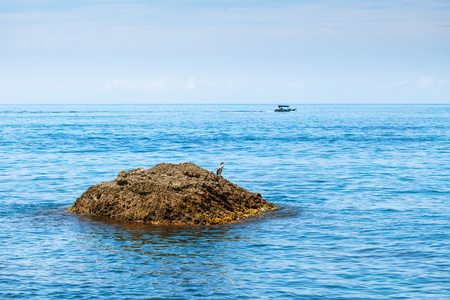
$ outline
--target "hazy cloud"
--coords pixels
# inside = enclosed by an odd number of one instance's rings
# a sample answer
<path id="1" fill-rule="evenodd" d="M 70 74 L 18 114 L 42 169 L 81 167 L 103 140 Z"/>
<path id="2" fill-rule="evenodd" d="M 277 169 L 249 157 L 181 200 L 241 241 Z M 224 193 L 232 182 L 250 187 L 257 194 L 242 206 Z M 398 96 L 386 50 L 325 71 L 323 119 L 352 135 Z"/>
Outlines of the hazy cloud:
<path id="1" fill-rule="evenodd" d="M 56 102 L 72 95 L 73 100 L 89 94 L 99 102 L 139 99 L 143 101 L 216 101 L 221 102 L 274 101 L 280 98 L 293 101 L 341 101 L 350 102 L 379 101 L 420 101 L 431 95 L 434 101 L 448 101 L 450 61 L 446 49 L 450 49 L 450 3 L 444 0 L 356 1 L 342 0 L 304 1 L 278 1 L 272 0 L 252 1 L 222 0 L 200 1 L 87 0 L 73 1 L 49 0 L 2 1 L 0 16 L 0 102 L 35 101 L 39 99 Z M 424 88 L 413 93 L 411 86 Z"/>
<path id="2" fill-rule="evenodd" d="M 288 86 L 288 89 L 295 90 L 304 88 L 304 84 L 303 81 L 292 81 L 290 82 L 289 82 L 287 86 Z"/>
<path id="3" fill-rule="evenodd" d="M 425 87 L 429 86 L 435 82 L 435 78 L 433 77 L 421 77 L 418 81 L 419 86 L 421 87 Z"/>
<path id="4" fill-rule="evenodd" d="M 155 80 L 139 80 L 117 79 L 110 82 L 105 85 L 106 89 L 117 89 L 138 90 L 149 90 L 147 89 L 156 90 L 169 90 L 172 85 L 172 81 L 166 77 L 162 77 Z"/>
<path id="5" fill-rule="evenodd" d="M 161 78 L 145 83 L 144 87 L 148 89 L 159 89 L 170 90 L 170 89 L 172 85 L 172 81 L 169 79 L 165 77 L 161 77 Z"/>
<path id="6" fill-rule="evenodd" d="M 189 91 L 194 91 L 196 89 L 197 85 L 197 81 L 195 77 L 190 77 L 188 80 L 188 82 L 186 86 L 186 89 Z"/>
<path id="7" fill-rule="evenodd" d="M 403 80 L 396 82 L 396 85 L 403 86 L 401 85 L 406 85 L 410 83 L 410 80 Z"/>

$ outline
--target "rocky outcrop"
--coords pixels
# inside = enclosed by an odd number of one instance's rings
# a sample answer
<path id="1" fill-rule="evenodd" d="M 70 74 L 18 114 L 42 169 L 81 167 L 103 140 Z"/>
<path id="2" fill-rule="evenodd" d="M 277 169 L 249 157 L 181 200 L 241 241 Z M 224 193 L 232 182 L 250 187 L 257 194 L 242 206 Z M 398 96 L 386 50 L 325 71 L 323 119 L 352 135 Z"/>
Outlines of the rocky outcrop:
<path id="1" fill-rule="evenodd" d="M 259 193 L 252 193 L 227 180 L 191 163 L 171 164 L 161 163 L 149 169 L 140 168 L 128 171 L 121 171 L 113 181 L 101 183 L 90 187 L 69 209 L 73 213 L 107 216 L 120 219 L 137 221 L 151 224 L 194 225 L 227 224 L 248 216 L 253 215 L 265 210 L 271 210 L 277 208 L 274 204 L 264 200 Z"/>

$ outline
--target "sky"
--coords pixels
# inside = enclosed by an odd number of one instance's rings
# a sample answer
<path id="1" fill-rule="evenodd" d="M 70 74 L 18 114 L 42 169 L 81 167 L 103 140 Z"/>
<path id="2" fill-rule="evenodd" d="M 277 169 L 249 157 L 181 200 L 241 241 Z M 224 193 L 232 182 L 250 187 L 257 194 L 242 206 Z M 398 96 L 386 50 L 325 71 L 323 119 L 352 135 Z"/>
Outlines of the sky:
<path id="1" fill-rule="evenodd" d="M 0 0 L 0 104 L 185 104 L 193 103 L 232 104 L 276 104 L 393 103 L 450 104 L 450 0 L 444 0 L 374 0 L 370 1 L 342 0 L 239 0 L 122 0 Z"/>

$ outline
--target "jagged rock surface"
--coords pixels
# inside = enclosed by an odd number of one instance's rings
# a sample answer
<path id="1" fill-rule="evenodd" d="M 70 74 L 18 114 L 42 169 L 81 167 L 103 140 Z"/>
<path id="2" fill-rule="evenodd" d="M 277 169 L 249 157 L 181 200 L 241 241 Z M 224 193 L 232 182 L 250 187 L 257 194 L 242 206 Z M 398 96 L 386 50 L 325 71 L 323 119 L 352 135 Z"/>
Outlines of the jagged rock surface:
<path id="1" fill-rule="evenodd" d="M 69 209 L 73 213 L 107 216 L 120 219 L 137 221 L 151 224 L 196 225 L 223 224 L 231 223 L 241 218 L 256 214 L 262 211 L 277 208 L 274 204 L 264 200 L 259 193 L 252 193 L 227 180 L 191 163 L 173 164 L 161 163 L 149 169 L 140 168 L 128 171 L 121 171 L 113 181 L 101 183 L 90 187 Z"/>

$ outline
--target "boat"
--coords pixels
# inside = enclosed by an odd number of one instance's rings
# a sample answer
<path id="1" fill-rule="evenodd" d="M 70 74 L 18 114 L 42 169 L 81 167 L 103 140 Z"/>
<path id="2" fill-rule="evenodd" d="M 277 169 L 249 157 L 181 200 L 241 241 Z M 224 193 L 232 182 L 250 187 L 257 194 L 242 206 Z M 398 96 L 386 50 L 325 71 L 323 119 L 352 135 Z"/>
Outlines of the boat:
<path id="1" fill-rule="evenodd" d="M 278 112 L 285 112 L 296 111 L 296 108 L 290 108 L 289 105 L 278 105 L 278 108 L 273 111 Z"/>

